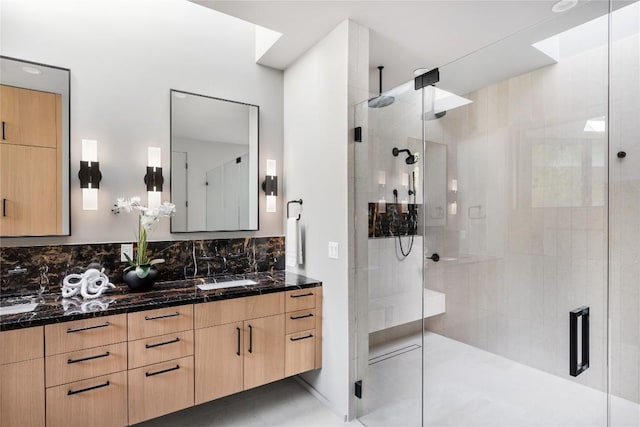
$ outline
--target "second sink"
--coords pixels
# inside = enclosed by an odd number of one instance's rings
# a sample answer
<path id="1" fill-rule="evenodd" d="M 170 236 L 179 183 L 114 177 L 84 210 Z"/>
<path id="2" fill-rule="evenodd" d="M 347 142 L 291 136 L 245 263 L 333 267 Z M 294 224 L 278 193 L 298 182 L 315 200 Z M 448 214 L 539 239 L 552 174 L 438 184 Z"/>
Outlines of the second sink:
<path id="1" fill-rule="evenodd" d="M 226 288 L 247 286 L 250 285 L 255 285 L 258 283 L 249 279 L 240 279 L 242 280 L 224 281 L 226 282 L 208 283 L 196 285 L 201 290 L 213 290 Z"/>

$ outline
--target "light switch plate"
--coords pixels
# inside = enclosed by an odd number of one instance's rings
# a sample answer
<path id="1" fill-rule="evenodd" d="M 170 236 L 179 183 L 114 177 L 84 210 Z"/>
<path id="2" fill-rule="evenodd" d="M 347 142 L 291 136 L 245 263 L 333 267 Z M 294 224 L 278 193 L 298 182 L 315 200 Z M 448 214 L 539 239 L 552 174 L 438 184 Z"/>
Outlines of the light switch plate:
<path id="1" fill-rule="evenodd" d="M 329 242 L 328 245 L 328 257 L 331 259 L 338 259 L 339 257 L 339 246 L 337 242 Z"/>
<path id="2" fill-rule="evenodd" d="M 125 256 L 126 253 L 132 260 L 133 258 L 133 244 L 121 244 L 121 262 L 127 262 L 127 258 Z"/>

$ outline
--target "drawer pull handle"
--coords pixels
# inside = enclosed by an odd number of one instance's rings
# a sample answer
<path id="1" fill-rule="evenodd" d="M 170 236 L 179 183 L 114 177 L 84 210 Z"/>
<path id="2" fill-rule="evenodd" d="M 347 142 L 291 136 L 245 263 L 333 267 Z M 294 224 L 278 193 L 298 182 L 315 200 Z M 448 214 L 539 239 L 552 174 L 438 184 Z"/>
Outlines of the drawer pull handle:
<path id="1" fill-rule="evenodd" d="M 175 312 L 175 313 L 168 314 L 155 316 L 145 316 L 144 319 L 147 320 L 153 320 L 165 318 L 174 317 L 178 316 L 181 314 L 179 312 Z"/>
<path id="2" fill-rule="evenodd" d="M 67 329 L 67 333 L 71 333 L 84 331 L 89 330 L 106 327 L 110 326 L 110 322 L 105 322 L 105 323 L 97 325 L 80 328 L 69 328 Z"/>
<path id="3" fill-rule="evenodd" d="M 68 390 L 68 396 L 93 390 L 109 386 L 111 382 L 107 381 L 105 383 L 90 387 L 82 389 L 76 390 Z"/>
<path id="4" fill-rule="evenodd" d="M 145 344 L 145 348 L 147 349 L 157 347 L 174 343 L 178 343 L 180 341 L 179 337 L 175 337 L 177 338 L 168 341 L 152 344 Z"/>
<path id="5" fill-rule="evenodd" d="M 145 375 L 147 377 L 153 376 L 165 373 L 176 370 L 177 370 L 181 367 L 179 365 L 175 365 L 177 366 L 170 368 L 154 372 L 146 372 Z"/>
<path id="6" fill-rule="evenodd" d="M 291 316 L 290 319 L 293 320 L 297 320 L 305 318 L 313 317 L 314 315 L 312 313 L 308 313 L 308 314 L 297 316 Z"/>
<path id="7" fill-rule="evenodd" d="M 239 327 L 236 327 L 237 335 L 237 353 L 236 351 L 237 356 L 240 356 L 241 346 L 241 332 Z"/>
<path id="8" fill-rule="evenodd" d="M 313 334 L 309 334 L 309 335 L 301 337 L 294 338 L 292 337 L 289 339 L 292 341 L 304 340 L 305 339 L 312 338 L 313 336 Z"/>
<path id="9" fill-rule="evenodd" d="M 105 353 L 97 355 L 76 359 L 68 359 L 66 363 L 71 364 L 86 361 L 101 358 L 110 356 L 110 352 L 105 352 Z"/>
<path id="10" fill-rule="evenodd" d="M 298 298 L 303 297 L 312 296 L 315 294 L 312 292 L 311 292 L 304 294 L 300 294 L 296 295 L 292 294 L 289 296 L 292 298 Z"/>

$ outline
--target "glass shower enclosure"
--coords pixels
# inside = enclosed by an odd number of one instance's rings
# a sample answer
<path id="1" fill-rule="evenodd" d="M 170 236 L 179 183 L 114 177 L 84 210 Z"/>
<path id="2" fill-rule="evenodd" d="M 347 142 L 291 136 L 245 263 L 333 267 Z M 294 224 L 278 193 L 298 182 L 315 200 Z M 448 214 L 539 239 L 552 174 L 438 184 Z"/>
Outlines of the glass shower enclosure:
<path id="1" fill-rule="evenodd" d="M 416 90 L 413 81 L 385 93 L 395 101 L 382 109 L 365 102 L 355 107 L 355 124 L 363 130 L 355 149 L 357 370 L 362 392 L 358 404 L 358 419 L 367 426 L 573 426 L 640 425 L 640 169 L 640 44 L 640 7 L 638 2 L 581 2 L 574 8 L 440 68 L 438 83 Z"/>

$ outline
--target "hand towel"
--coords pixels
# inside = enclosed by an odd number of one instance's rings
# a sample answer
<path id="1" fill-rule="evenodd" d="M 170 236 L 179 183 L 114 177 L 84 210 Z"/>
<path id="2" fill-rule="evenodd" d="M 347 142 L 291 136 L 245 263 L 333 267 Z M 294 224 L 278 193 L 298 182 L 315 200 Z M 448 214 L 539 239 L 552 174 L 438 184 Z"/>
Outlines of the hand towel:
<path id="1" fill-rule="evenodd" d="M 300 264 L 303 264 L 303 252 L 301 234 L 299 220 L 294 217 L 287 219 L 286 245 L 285 250 L 285 261 L 287 267 L 294 267 Z"/>

